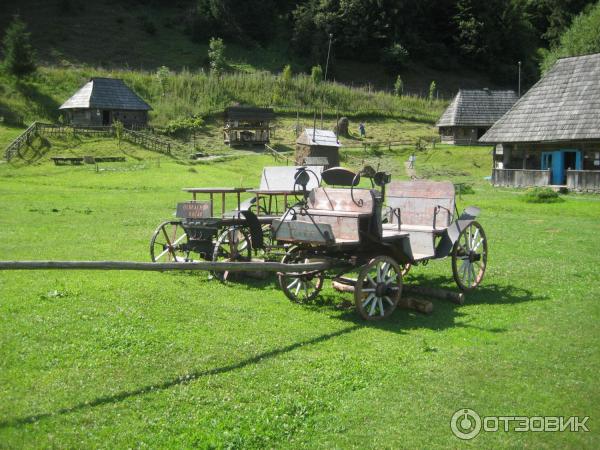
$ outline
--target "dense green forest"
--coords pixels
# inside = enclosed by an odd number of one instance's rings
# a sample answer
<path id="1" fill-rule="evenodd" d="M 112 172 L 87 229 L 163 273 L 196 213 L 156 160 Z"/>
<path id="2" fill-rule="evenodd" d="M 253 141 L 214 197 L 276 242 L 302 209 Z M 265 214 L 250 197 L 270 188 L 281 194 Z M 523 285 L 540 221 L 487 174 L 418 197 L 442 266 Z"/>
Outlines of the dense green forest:
<path id="1" fill-rule="evenodd" d="M 328 76 L 348 82 L 354 80 L 347 74 L 356 68 L 338 63 L 344 61 L 376 65 L 385 71 L 389 81 L 409 67 L 428 68 L 449 73 L 470 70 L 488 78 L 495 85 L 514 85 L 517 61 L 522 61 L 525 86 L 536 82 L 544 59 L 566 54 L 561 48 L 582 47 L 575 37 L 567 38 L 572 44 L 562 42 L 561 37 L 580 13 L 589 13 L 596 2 L 588 0 L 241 0 L 102 0 L 92 3 L 81 0 L 6 0 L 0 12 L 0 32 L 4 32 L 13 14 L 19 13 L 28 25 L 43 60 L 52 64 L 72 61 L 73 54 L 82 62 L 104 67 L 156 68 L 163 64 L 175 69 L 183 67 L 194 69 L 208 66 L 205 47 L 211 37 L 222 37 L 234 56 L 244 55 L 251 66 L 279 72 L 285 63 L 291 63 L 295 71 L 307 71 L 316 63 L 325 68 L 330 36 L 332 49 Z"/>

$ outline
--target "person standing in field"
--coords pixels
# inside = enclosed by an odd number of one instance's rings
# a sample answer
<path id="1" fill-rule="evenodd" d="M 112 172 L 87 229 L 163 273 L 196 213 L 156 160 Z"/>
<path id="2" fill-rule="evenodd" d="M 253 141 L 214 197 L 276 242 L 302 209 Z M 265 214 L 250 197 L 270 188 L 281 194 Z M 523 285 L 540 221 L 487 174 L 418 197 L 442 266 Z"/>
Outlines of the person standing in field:
<path id="1" fill-rule="evenodd" d="M 410 169 L 414 169 L 414 165 L 415 163 L 416 157 L 414 153 L 413 153 L 408 157 L 409 167 Z"/>
<path id="2" fill-rule="evenodd" d="M 366 131 L 364 123 L 360 122 L 362 123 L 359 123 L 359 133 L 361 137 L 366 137 Z"/>

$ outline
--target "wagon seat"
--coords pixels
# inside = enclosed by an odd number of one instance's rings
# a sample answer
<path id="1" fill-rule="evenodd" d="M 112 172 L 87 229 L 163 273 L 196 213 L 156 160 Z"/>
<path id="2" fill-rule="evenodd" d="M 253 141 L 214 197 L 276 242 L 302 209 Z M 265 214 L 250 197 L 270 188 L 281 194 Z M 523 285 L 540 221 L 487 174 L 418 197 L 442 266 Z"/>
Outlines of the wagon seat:
<path id="1" fill-rule="evenodd" d="M 381 220 L 381 214 L 382 202 L 381 195 L 378 191 L 368 189 L 319 187 L 313 189 L 308 196 L 306 214 L 310 216 L 316 224 L 330 224 L 336 244 L 355 244 L 369 239 L 380 240 L 382 235 Z M 299 215 L 298 220 L 307 221 L 312 219 Z"/>
<path id="2" fill-rule="evenodd" d="M 444 234 L 454 219 L 455 211 L 455 194 L 454 185 L 450 182 L 441 182 L 422 180 L 414 181 L 400 181 L 392 182 L 387 186 L 386 201 L 386 212 L 388 223 L 382 224 L 384 237 L 391 233 L 408 232 L 410 238 L 404 241 L 406 246 L 405 252 L 415 261 L 431 258 L 435 256 L 435 249 L 436 239 Z"/>

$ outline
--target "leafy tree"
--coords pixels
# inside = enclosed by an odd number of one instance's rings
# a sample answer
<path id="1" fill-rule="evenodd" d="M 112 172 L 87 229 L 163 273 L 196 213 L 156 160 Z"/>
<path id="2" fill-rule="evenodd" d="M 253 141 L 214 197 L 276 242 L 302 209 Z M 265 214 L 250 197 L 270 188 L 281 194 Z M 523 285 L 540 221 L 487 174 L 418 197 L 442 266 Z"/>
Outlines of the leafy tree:
<path id="1" fill-rule="evenodd" d="M 555 62 L 558 58 L 600 52 L 600 1 L 588 11 L 590 12 L 583 13 L 576 17 L 571 25 L 560 37 L 560 44 L 549 52 L 545 52 L 541 67 L 543 71 L 548 70 Z"/>
<path id="2" fill-rule="evenodd" d="M 436 91 L 437 90 L 436 83 L 435 81 L 432 81 L 429 87 L 429 97 L 428 97 L 430 101 L 433 101 L 435 97 Z"/>
<path id="3" fill-rule="evenodd" d="M 400 96 L 402 96 L 404 92 L 404 88 L 403 81 L 400 75 L 398 75 L 394 84 L 394 91 L 395 95 Z"/>
<path id="4" fill-rule="evenodd" d="M 225 52 L 225 46 L 221 38 L 211 38 L 209 42 L 209 46 L 208 55 L 210 67 L 211 72 L 217 75 L 222 74 L 226 67 L 226 63 L 224 54 Z"/>
<path id="5" fill-rule="evenodd" d="M 323 79 L 323 73 L 322 69 L 320 65 L 316 65 L 318 66 L 313 66 L 311 70 L 311 78 L 314 84 L 319 84 Z"/>
<path id="6" fill-rule="evenodd" d="M 170 74 L 170 71 L 168 67 L 163 65 L 158 69 L 156 73 L 156 77 L 159 83 L 161 88 L 161 92 L 162 96 L 165 96 L 168 83 L 168 79 Z"/>
<path id="7" fill-rule="evenodd" d="M 118 146 L 119 150 L 121 147 L 121 143 L 123 138 L 124 130 L 124 124 L 120 121 L 116 120 L 113 122 L 113 126 L 116 138 L 117 138 Z"/>
<path id="8" fill-rule="evenodd" d="M 383 49 L 382 54 L 382 62 L 392 71 L 397 71 L 403 68 L 407 63 L 409 58 L 409 54 L 407 50 L 400 44 L 395 42 L 391 45 Z"/>
<path id="9" fill-rule="evenodd" d="M 285 85 L 289 85 L 292 81 L 293 75 L 292 69 L 290 65 L 286 65 L 283 70 L 281 77 L 282 80 Z"/>
<path id="10" fill-rule="evenodd" d="M 13 20 L 8 27 L 3 42 L 4 57 L 3 68 L 9 73 L 21 77 L 29 74 L 35 71 L 36 67 L 35 58 L 35 52 L 30 42 L 30 33 L 27 32 L 26 25 L 18 16 L 14 16 Z"/>

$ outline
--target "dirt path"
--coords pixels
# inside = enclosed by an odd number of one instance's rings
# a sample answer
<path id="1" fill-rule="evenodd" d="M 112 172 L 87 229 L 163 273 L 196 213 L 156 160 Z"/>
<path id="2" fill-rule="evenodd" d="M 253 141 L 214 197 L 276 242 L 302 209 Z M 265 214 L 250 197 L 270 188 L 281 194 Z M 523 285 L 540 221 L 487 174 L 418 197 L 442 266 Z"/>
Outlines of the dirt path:
<path id="1" fill-rule="evenodd" d="M 415 169 L 410 167 L 410 163 L 408 161 L 404 163 L 404 164 L 406 175 L 410 177 L 412 179 L 417 177 L 417 175 Z"/>

